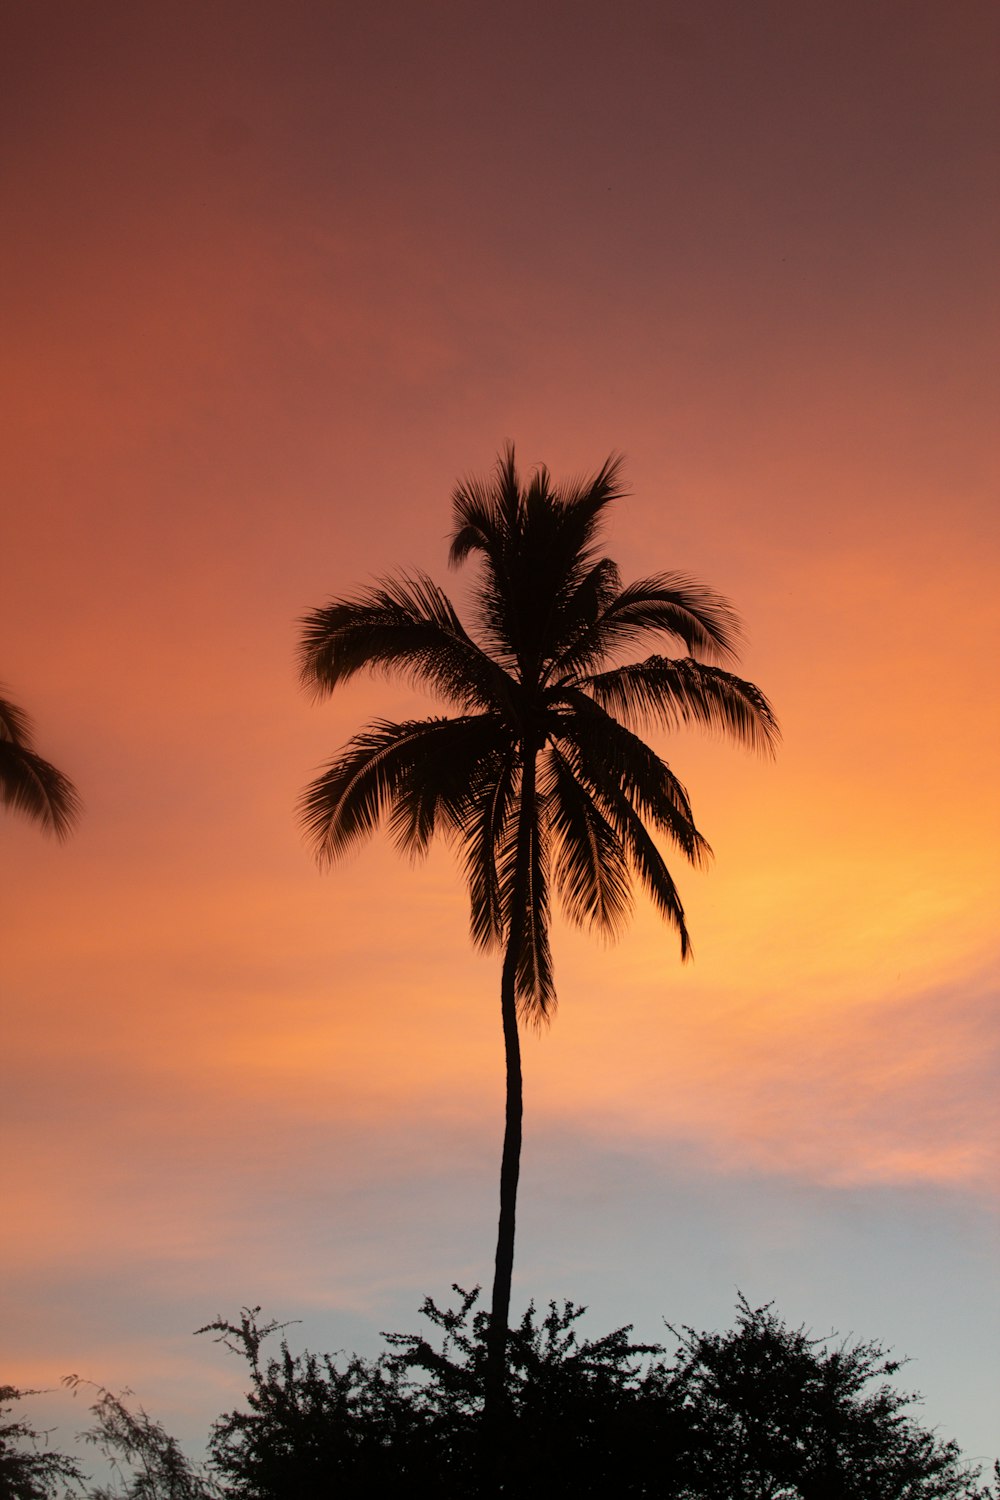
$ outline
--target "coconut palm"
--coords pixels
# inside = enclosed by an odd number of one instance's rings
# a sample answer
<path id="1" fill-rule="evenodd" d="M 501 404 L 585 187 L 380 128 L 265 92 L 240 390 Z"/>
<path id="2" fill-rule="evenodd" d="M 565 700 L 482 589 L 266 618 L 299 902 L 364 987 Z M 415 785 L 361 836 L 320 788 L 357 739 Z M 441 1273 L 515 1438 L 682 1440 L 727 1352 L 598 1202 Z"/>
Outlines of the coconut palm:
<path id="1" fill-rule="evenodd" d="M 320 697 L 363 670 L 401 676 L 432 690 L 454 710 L 450 715 L 398 722 L 377 719 L 358 732 L 303 793 L 299 810 L 321 863 L 339 859 L 385 821 L 400 850 L 421 855 L 439 830 L 457 846 L 469 885 L 473 942 L 502 953 L 501 1012 L 506 1062 L 506 1109 L 486 1391 L 488 1409 L 502 1404 L 522 1126 L 522 1078 L 518 1023 L 548 1018 L 556 1001 L 548 931 L 553 890 L 571 921 L 614 936 L 629 915 L 633 877 L 679 936 L 682 958 L 691 951 L 682 904 L 656 838 L 700 866 L 711 852 L 694 822 L 687 791 L 667 764 L 635 732 L 698 722 L 757 750 L 772 750 L 779 731 L 762 692 L 720 665 L 734 658 L 740 624 L 726 600 L 686 576 L 664 572 L 623 587 L 616 565 L 597 548 L 603 513 L 622 493 L 620 460 L 612 458 L 593 477 L 557 489 L 543 467 L 522 487 L 509 445 L 488 480 L 466 479 L 455 489 L 450 561 L 480 563 L 471 598 L 473 624 L 467 630 L 446 594 L 423 573 L 390 577 L 352 598 L 336 599 L 304 618 L 301 678 Z M 680 660 L 656 655 L 624 665 L 618 659 L 631 648 L 660 637 L 686 647 Z"/>
<path id="2" fill-rule="evenodd" d="M 80 798 L 72 782 L 61 772 L 37 753 L 34 746 L 33 723 L 27 714 L 8 699 L 0 696 L 0 804 L 24 814 L 61 839 L 67 836 L 80 812 Z"/>

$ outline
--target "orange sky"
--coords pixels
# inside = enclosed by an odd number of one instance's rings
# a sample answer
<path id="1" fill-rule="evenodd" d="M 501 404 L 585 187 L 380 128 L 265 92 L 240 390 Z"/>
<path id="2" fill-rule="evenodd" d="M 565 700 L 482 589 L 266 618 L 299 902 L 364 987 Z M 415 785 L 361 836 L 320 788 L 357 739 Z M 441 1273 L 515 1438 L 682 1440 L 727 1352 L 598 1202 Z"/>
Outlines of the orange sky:
<path id="1" fill-rule="evenodd" d="M 603 5 L 384 4 L 362 18 L 342 6 L 241 4 L 8 8 L 1 54 L 4 537 L 2 681 L 36 719 L 41 748 L 78 781 L 87 815 L 65 848 L 9 816 L 3 822 L 5 1294 L 11 1299 L 3 1379 L 39 1383 L 76 1368 L 194 1424 L 218 1409 L 228 1371 L 188 1331 L 245 1301 L 305 1322 L 311 1342 L 348 1347 L 412 1320 L 421 1295 L 490 1276 L 502 1088 L 496 964 L 469 949 L 465 897 L 446 850 L 414 873 L 382 842 L 322 877 L 311 864 L 291 816 L 298 789 L 365 717 L 431 709 L 385 682 L 359 684 L 317 708 L 294 682 L 295 620 L 308 609 L 398 566 L 423 567 L 463 595 L 445 568 L 451 485 L 514 439 L 522 463 L 574 475 L 623 450 L 632 493 L 617 509 L 607 543 L 627 578 L 660 567 L 691 571 L 733 597 L 749 625 L 743 669 L 775 702 L 786 740 L 774 764 L 686 734 L 665 746 L 717 855 L 710 874 L 679 871 L 697 956 L 690 967 L 642 903 L 624 941 L 608 950 L 556 924 L 558 1017 L 526 1050 L 527 1136 L 515 1297 L 580 1296 L 603 1327 L 628 1318 L 654 1336 L 658 1317 L 723 1326 L 739 1287 L 797 1320 L 883 1338 L 913 1356 L 929 1419 L 985 1455 L 997 1375 L 995 1032 L 997 645 L 997 12 L 987 4 L 633 4 L 613 26 Z"/>

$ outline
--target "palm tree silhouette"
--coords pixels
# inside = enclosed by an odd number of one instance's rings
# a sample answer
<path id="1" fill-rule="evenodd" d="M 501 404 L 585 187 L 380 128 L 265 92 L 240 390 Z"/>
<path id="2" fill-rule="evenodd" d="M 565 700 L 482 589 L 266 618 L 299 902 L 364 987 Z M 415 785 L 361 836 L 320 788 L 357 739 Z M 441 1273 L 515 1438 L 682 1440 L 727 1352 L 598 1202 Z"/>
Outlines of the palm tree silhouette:
<path id="1" fill-rule="evenodd" d="M 469 885 L 473 942 L 502 953 L 501 1010 L 506 1062 L 506 1112 L 485 1398 L 495 1413 L 503 1399 L 522 1124 L 522 1080 L 518 1020 L 544 1021 L 556 1003 L 548 932 L 552 888 L 572 922 L 614 935 L 629 915 L 634 876 L 678 934 L 683 958 L 691 951 L 681 901 L 653 834 L 674 844 L 695 865 L 711 853 L 694 823 L 687 792 L 668 766 L 634 730 L 698 722 L 758 750 L 773 751 L 779 731 L 767 699 L 754 685 L 700 658 L 734 659 L 740 622 L 725 599 L 681 574 L 659 574 L 622 587 L 617 566 L 596 549 L 603 512 L 621 494 L 621 459 L 610 458 L 595 476 L 557 489 L 544 466 L 522 487 L 509 444 L 489 480 L 466 479 L 455 490 L 450 562 L 480 562 L 472 599 L 475 626 L 467 632 L 449 598 L 423 573 L 386 578 L 355 598 L 335 600 L 305 617 L 300 659 L 303 683 L 321 697 L 362 670 L 397 674 L 431 689 L 456 710 L 452 716 L 395 722 L 376 719 L 356 734 L 301 795 L 300 816 L 321 863 L 336 860 L 372 833 L 384 818 L 400 850 L 421 855 L 439 830 L 457 846 Z M 656 636 L 683 643 L 689 655 L 615 664 L 625 650 Z"/>
<path id="2" fill-rule="evenodd" d="M 61 839 L 68 835 L 81 810 L 79 794 L 70 779 L 37 753 L 34 746 L 33 723 L 29 716 L 10 700 L 0 696 L 0 804 L 24 814 Z"/>

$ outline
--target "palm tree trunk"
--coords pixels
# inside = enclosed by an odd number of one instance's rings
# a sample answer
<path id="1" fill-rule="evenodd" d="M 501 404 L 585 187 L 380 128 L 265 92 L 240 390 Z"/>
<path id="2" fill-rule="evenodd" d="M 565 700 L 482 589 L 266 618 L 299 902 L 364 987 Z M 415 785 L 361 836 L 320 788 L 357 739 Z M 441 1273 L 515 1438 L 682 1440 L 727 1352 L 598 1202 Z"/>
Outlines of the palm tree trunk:
<path id="1" fill-rule="evenodd" d="M 506 1069 L 505 1125 L 500 1180 L 500 1206 L 486 1369 L 485 1406 L 487 1411 L 497 1412 L 503 1405 L 505 1396 L 506 1354 L 514 1249 L 516 1202 L 521 1153 L 523 1104 L 521 1063 L 515 992 L 516 951 L 512 936 L 508 943 L 502 976 L 501 1003 Z"/>
<path id="2" fill-rule="evenodd" d="M 500 1210 L 488 1341 L 484 1399 L 484 1417 L 488 1426 L 494 1427 L 506 1403 L 506 1359 L 515 1233 L 516 1201 L 521 1155 L 523 1102 L 522 1073 L 516 999 L 516 971 L 523 938 L 523 912 L 528 890 L 535 817 L 535 752 L 526 750 L 522 774 L 517 860 L 508 935 L 501 980 L 501 1009 L 505 1051 L 506 1080 L 505 1127 L 500 1180 Z"/>

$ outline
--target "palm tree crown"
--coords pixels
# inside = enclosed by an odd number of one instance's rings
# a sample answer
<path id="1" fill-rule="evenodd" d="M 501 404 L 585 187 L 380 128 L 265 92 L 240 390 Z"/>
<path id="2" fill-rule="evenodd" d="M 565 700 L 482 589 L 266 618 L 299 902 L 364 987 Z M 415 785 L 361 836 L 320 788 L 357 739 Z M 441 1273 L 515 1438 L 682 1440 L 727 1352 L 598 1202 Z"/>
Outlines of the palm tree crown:
<path id="1" fill-rule="evenodd" d="M 725 599 L 686 576 L 664 572 L 623 587 L 616 565 L 597 549 L 603 512 L 622 493 L 619 460 L 609 459 L 595 476 L 557 489 L 543 467 L 522 487 L 509 445 L 489 481 L 467 479 L 455 489 L 451 562 L 479 561 L 472 597 L 474 625 L 467 630 L 446 594 L 423 573 L 386 579 L 354 598 L 336 600 L 306 616 L 301 652 L 302 681 L 322 696 L 363 670 L 401 675 L 435 692 L 452 710 L 449 715 L 402 721 L 375 720 L 359 731 L 302 794 L 301 815 L 321 861 L 335 860 L 386 822 L 401 850 L 421 855 L 439 829 L 460 849 L 470 892 L 473 941 L 502 952 L 501 1009 L 506 1061 L 506 1107 L 498 1229 L 484 1409 L 492 1430 L 502 1411 L 522 1122 L 522 1084 L 518 1015 L 539 1021 L 550 1014 L 555 998 L 549 938 L 550 892 L 555 891 L 571 921 L 614 935 L 629 914 L 633 876 L 679 935 L 682 957 L 691 948 L 681 902 L 656 836 L 699 865 L 710 852 L 694 821 L 687 792 L 668 765 L 637 734 L 643 727 L 701 723 L 755 749 L 773 750 L 779 730 L 763 693 L 728 670 L 739 639 L 739 622 Z M 624 665 L 618 659 L 642 643 L 664 638 L 687 649 L 679 660 L 656 654 Z"/>
<path id="2" fill-rule="evenodd" d="M 81 806 L 79 795 L 70 779 L 37 753 L 34 746 L 33 724 L 29 716 L 9 699 L 0 697 L 0 804 L 24 814 L 61 839 L 67 836 L 79 814 Z"/>
<path id="3" fill-rule="evenodd" d="M 302 679 L 321 696 L 363 669 L 397 673 L 429 687 L 457 711 L 453 716 L 368 724 L 306 790 L 300 803 L 304 824 L 321 859 L 334 860 L 375 830 L 384 817 L 401 850 L 423 853 L 439 828 L 461 849 L 470 892 L 472 936 L 478 946 L 502 948 L 517 935 L 516 991 L 521 1012 L 539 1019 L 550 1011 L 555 997 L 547 932 L 552 887 L 571 921 L 616 934 L 629 913 L 633 875 L 679 934 L 683 957 L 691 947 L 678 892 L 653 835 L 661 835 L 697 865 L 711 852 L 695 826 L 687 793 L 668 765 L 638 737 L 637 729 L 698 721 L 756 749 L 773 749 L 778 729 L 764 694 L 716 663 L 734 658 L 739 622 L 725 599 L 680 574 L 657 574 L 623 588 L 616 565 L 594 549 L 603 511 L 621 492 L 619 460 L 610 460 L 589 480 L 556 491 L 544 467 L 522 488 L 509 446 L 490 481 L 465 480 L 455 491 L 451 563 L 478 557 L 474 633 L 466 630 L 448 597 L 422 573 L 385 580 L 355 599 L 335 601 L 307 616 L 301 652 Z M 689 654 L 678 660 L 655 655 L 629 665 L 612 664 L 625 649 L 656 636 L 682 642 Z"/>

